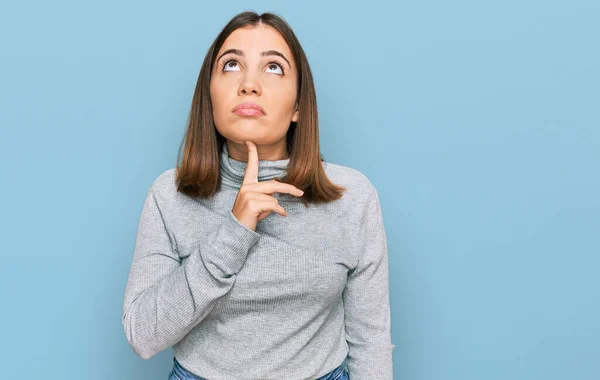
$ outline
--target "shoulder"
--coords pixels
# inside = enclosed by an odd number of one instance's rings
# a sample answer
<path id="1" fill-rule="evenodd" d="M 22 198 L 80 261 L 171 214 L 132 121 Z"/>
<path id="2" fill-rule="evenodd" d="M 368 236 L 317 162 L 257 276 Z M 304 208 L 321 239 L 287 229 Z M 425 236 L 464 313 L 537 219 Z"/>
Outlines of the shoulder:
<path id="1" fill-rule="evenodd" d="M 178 193 L 177 194 L 176 173 L 176 168 L 171 168 L 164 171 L 155 178 L 150 187 L 148 191 L 153 193 L 155 197 L 162 199 L 166 199 L 176 197 Z"/>
<path id="2" fill-rule="evenodd" d="M 336 184 L 344 187 L 348 190 L 344 193 L 344 197 L 353 202 L 364 203 L 376 190 L 375 186 L 369 178 L 363 173 L 357 169 L 351 167 L 324 161 L 322 163 L 325 171 L 329 179 Z"/>

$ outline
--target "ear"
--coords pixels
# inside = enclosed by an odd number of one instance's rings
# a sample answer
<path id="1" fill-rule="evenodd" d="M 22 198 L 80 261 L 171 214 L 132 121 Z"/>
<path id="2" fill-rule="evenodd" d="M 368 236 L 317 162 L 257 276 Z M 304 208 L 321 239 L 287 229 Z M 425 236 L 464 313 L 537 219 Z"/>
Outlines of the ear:
<path id="1" fill-rule="evenodd" d="M 298 110 L 299 106 L 297 101 L 295 104 L 295 111 L 292 117 L 291 121 L 293 122 L 297 122 L 299 116 L 299 112 Z"/>

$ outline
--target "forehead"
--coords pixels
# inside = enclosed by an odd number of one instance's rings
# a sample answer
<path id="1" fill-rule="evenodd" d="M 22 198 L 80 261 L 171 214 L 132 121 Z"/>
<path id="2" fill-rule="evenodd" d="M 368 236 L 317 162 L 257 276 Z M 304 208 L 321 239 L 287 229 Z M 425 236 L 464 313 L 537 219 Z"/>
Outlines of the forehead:
<path id="1" fill-rule="evenodd" d="M 277 50 L 282 53 L 292 62 L 293 57 L 290 49 L 282 35 L 277 30 L 270 26 L 266 25 L 259 25 L 257 26 L 252 26 L 239 28 L 230 34 L 224 42 L 217 55 L 218 56 L 227 49 L 241 49 L 246 55 L 246 57 L 259 57 L 261 52 L 269 50 Z"/>

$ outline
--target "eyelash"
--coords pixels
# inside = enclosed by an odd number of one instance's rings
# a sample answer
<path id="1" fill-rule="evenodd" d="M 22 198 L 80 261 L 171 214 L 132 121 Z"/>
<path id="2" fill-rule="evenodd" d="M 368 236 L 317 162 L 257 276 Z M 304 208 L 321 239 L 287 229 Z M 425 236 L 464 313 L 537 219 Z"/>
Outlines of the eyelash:
<path id="1" fill-rule="evenodd" d="M 267 63 L 269 64 L 267 65 L 276 64 L 280 67 L 282 71 L 282 75 L 285 75 L 285 71 L 284 67 L 282 63 L 276 60 L 273 60 Z M 228 63 L 233 61 L 237 61 L 236 59 L 230 58 L 231 59 L 227 59 L 221 63 L 220 67 L 222 72 L 223 70 Z"/>

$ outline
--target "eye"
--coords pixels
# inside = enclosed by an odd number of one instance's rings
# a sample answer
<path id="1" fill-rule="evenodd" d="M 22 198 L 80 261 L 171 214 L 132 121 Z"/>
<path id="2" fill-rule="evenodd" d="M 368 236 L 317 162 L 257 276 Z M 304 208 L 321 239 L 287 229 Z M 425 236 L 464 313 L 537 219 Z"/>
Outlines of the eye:
<path id="1" fill-rule="evenodd" d="M 226 60 L 221 63 L 221 71 L 225 72 L 230 71 L 240 71 L 239 65 L 236 59 L 231 58 Z M 268 63 L 267 69 L 271 69 L 276 70 L 275 73 L 281 75 L 285 75 L 285 71 L 283 68 L 283 64 L 277 61 L 272 61 Z"/>
<path id="2" fill-rule="evenodd" d="M 277 70 L 277 68 L 281 71 L 277 73 L 283 75 L 285 74 L 285 69 L 284 71 L 283 66 L 280 62 L 274 61 L 270 61 L 268 65 L 268 68 L 273 68 L 274 66 Z"/>
<path id="3" fill-rule="evenodd" d="M 238 64 L 236 60 L 234 59 L 228 59 L 221 64 L 221 70 L 224 71 L 238 71 L 240 70 L 235 70 L 238 66 Z M 230 70 L 230 69 L 234 69 L 234 70 Z"/>

